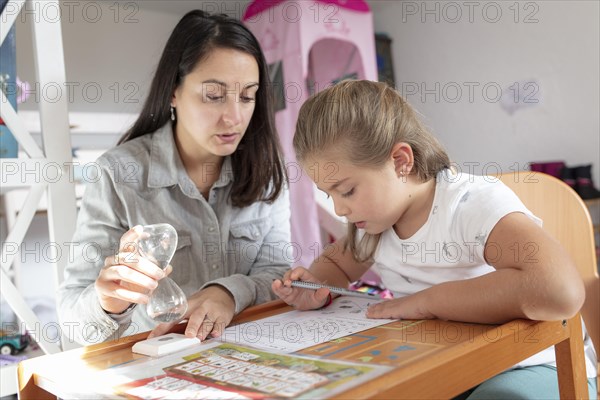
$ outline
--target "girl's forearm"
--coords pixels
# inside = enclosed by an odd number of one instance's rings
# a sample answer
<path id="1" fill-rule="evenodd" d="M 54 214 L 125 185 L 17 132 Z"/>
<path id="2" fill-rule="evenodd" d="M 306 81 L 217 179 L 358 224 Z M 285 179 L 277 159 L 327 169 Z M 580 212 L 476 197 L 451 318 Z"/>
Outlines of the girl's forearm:
<path id="1" fill-rule="evenodd" d="M 515 269 L 502 269 L 480 277 L 461 281 L 445 282 L 413 295 L 421 299 L 415 299 L 424 309 L 435 317 L 440 319 L 484 323 L 502 323 L 517 318 L 524 318 L 538 320 L 555 320 L 568 318 L 575 314 L 581 305 L 579 300 L 569 286 L 569 282 L 549 282 L 538 277 Z"/>

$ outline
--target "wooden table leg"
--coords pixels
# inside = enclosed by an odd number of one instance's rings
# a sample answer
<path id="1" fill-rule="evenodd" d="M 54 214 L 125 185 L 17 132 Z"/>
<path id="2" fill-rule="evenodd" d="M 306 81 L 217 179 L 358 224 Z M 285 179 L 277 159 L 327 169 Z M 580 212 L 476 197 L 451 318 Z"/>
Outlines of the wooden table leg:
<path id="1" fill-rule="evenodd" d="M 32 373 L 25 368 L 23 368 L 23 364 L 20 363 L 17 370 L 18 372 L 18 381 L 19 391 L 18 396 L 19 400 L 47 400 L 51 399 L 56 400 L 57 398 L 56 396 L 37 386 L 34 381 L 34 377 Z"/>
<path id="2" fill-rule="evenodd" d="M 587 387 L 587 380 L 585 362 L 582 327 L 580 313 L 572 318 L 563 322 L 564 329 L 568 330 L 569 334 L 567 339 L 555 345 L 560 397 L 562 399 L 587 399 L 589 395 Z"/>

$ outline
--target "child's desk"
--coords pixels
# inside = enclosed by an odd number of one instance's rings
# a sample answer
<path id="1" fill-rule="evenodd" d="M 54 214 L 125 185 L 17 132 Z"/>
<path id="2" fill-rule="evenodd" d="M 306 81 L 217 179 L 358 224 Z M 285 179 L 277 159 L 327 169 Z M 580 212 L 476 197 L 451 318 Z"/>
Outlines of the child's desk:
<path id="1" fill-rule="evenodd" d="M 500 326 L 459 323 L 435 320 L 421 321 L 398 321 L 303 350 L 301 354 L 320 356 L 326 358 L 384 364 L 396 366 L 392 371 L 358 387 L 352 388 L 336 398 L 450 398 L 463 392 L 547 347 L 556 345 L 557 359 L 561 398 L 587 398 L 587 389 L 580 316 L 567 321 L 539 322 L 516 320 Z M 137 341 L 145 339 L 148 332 L 114 341 L 20 362 L 18 370 L 20 399 L 40 399 L 53 398 L 85 371 L 103 369 L 124 363 L 140 356 L 131 352 L 130 348 Z M 250 308 L 235 318 L 235 322 L 244 322 L 291 310 L 279 300 Z"/>

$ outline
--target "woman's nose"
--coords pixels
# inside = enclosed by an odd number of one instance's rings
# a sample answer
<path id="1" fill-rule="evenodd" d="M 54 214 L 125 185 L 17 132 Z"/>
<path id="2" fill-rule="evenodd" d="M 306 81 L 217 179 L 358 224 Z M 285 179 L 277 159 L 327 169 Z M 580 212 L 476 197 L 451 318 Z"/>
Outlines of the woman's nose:
<path id="1" fill-rule="evenodd" d="M 228 96 L 223 114 L 223 119 L 227 124 L 229 126 L 236 126 L 240 124 L 242 119 L 241 108 L 241 104 L 239 100 L 238 96 Z"/>

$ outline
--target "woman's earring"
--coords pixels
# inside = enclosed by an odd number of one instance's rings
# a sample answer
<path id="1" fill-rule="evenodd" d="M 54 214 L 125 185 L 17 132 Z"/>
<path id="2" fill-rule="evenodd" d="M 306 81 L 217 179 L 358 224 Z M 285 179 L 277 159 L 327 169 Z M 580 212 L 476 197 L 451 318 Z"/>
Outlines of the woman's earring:
<path id="1" fill-rule="evenodd" d="M 175 109 L 172 105 L 170 108 L 170 117 L 172 121 L 175 121 L 176 117 L 175 116 Z"/>

